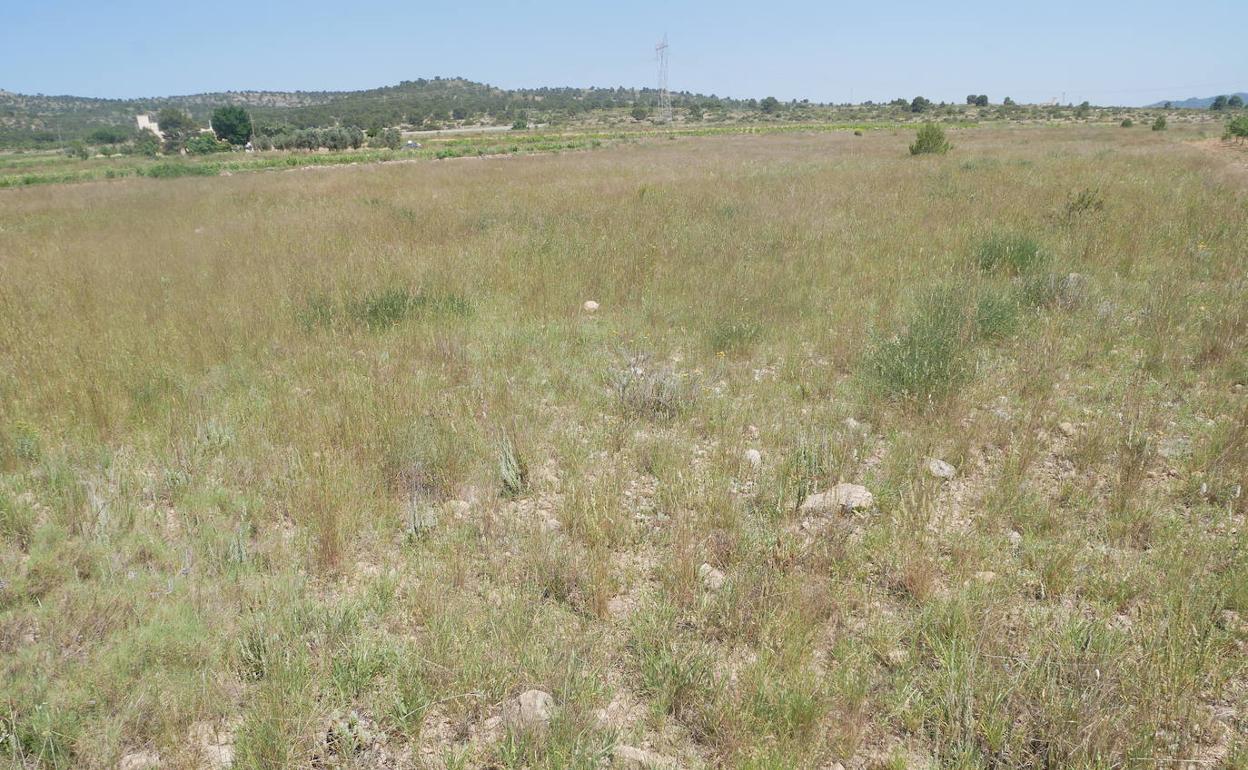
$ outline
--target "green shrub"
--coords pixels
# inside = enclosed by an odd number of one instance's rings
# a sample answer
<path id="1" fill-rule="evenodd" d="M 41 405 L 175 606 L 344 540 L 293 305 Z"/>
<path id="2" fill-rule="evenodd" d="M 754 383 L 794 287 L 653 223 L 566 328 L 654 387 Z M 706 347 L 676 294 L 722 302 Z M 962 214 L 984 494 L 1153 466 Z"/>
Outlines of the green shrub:
<path id="1" fill-rule="evenodd" d="M 1071 224 L 1087 215 L 1098 213 L 1105 209 L 1105 197 L 1097 188 L 1085 188 L 1070 195 L 1061 212 L 1061 217 L 1067 224 Z"/>
<path id="2" fill-rule="evenodd" d="M 1166 117 L 1163 115 L 1157 117 L 1152 126 L 1152 131 L 1163 131 L 1167 129 Z"/>
<path id="3" fill-rule="evenodd" d="M 498 451 L 498 465 L 501 495 L 506 498 L 513 499 L 521 496 L 527 491 L 529 484 L 529 473 L 527 464 L 518 448 L 515 440 L 509 435 L 504 435 L 500 443 Z"/>
<path id="4" fill-rule="evenodd" d="M 1010 294 L 986 289 L 978 297 L 975 310 L 975 333 L 978 338 L 985 340 L 995 340 L 1007 337 L 1017 330 L 1020 320 L 1020 305 L 1016 298 Z"/>
<path id="5" fill-rule="evenodd" d="M 741 353 L 751 348 L 760 336 L 762 328 L 758 323 L 749 320 L 725 319 L 714 323 L 708 333 L 708 342 L 712 350 L 718 353 Z"/>
<path id="6" fill-rule="evenodd" d="M 1246 138 L 1248 138 L 1248 116 L 1238 116 L 1231 120 L 1227 125 L 1225 138 L 1230 139 L 1235 139 L 1242 142 Z"/>
<path id="7" fill-rule="evenodd" d="M 401 134 L 397 129 L 391 128 L 387 128 L 380 131 L 370 140 L 370 145 L 374 147 L 383 147 L 389 149 L 396 149 L 401 145 L 402 139 Z"/>
<path id="8" fill-rule="evenodd" d="M 173 178 L 187 176 L 215 176 L 219 171 L 219 167 L 214 163 L 199 163 L 165 162 L 158 163 L 141 170 L 142 175 L 152 178 Z"/>
<path id="9" fill-rule="evenodd" d="M 946 137 L 944 130 L 939 126 L 933 123 L 926 123 L 918 129 L 915 142 L 910 145 L 909 150 L 911 155 L 928 154 L 943 154 L 948 152 L 952 147 Z"/>
<path id="10" fill-rule="evenodd" d="M 1046 256 L 1036 241 L 1028 236 L 1020 234 L 1000 234 L 994 233 L 979 243 L 975 250 L 975 258 L 978 268 L 984 272 L 1005 271 L 1015 275 L 1029 272 L 1045 262 Z"/>
<path id="11" fill-rule="evenodd" d="M 366 293 L 361 297 L 348 299 L 339 304 L 330 295 L 319 293 L 307 297 L 302 306 L 296 309 L 296 319 L 303 328 L 310 331 L 319 327 L 331 327 L 341 320 L 362 324 L 372 331 L 382 331 L 414 316 L 442 316 L 465 317 L 472 315 L 473 309 L 469 301 L 457 294 L 410 290 L 405 287 L 391 287 Z"/>
<path id="12" fill-rule="evenodd" d="M 1120 124 L 1122 128 L 1129 128 L 1133 127 L 1134 123 L 1132 119 L 1128 117 L 1124 119 Z"/>
<path id="13" fill-rule="evenodd" d="M 950 392 L 967 374 L 966 356 L 970 342 L 962 299 L 957 291 L 941 290 L 929 294 L 917 304 L 905 329 L 893 337 L 877 339 L 865 359 L 868 381 L 888 397 L 920 401 L 933 400 Z"/>
<path id="14" fill-rule="evenodd" d="M 1062 279 L 1057 275 L 1045 272 L 1030 275 L 1023 279 L 1016 287 L 1016 296 L 1019 303 L 1024 307 L 1039 308 L 1051 306 L 1058 302 L 1062 295 Z"/>
<path id="15" fill-rule="evenodd" d="M 203 155 L 226 151 L 230 150 L 230 145 L 226 142 L 220 141 L 213 136 L 206 134 L 200 134 L 190 138 L 186 142 L 185 147 L 188 153 L 194 155 Z"/>

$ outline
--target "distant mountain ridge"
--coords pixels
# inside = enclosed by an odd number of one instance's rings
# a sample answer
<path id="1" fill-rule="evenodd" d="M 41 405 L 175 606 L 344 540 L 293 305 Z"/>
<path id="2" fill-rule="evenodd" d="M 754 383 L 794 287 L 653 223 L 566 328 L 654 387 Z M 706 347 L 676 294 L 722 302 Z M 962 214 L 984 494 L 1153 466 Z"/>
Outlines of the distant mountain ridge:
<path id="1" fill-rule="evenodd" d="M 1193 97 L 1182 100 L 1172 100 L 1162 101 L 1152 104 L 1146 106 L 1150 108 L 1160 108 L 1169 103 L 1172 108 L 1179 109 L 1208 109 L 1218 95 L 1206 97 Z M 1219 94 L 1229 97 L 1233 95 L 1238 95 L 1248 103 L 1248 92 L 1239 92 L 1236 94 L 1229 93 L 1225 94 Z"/>

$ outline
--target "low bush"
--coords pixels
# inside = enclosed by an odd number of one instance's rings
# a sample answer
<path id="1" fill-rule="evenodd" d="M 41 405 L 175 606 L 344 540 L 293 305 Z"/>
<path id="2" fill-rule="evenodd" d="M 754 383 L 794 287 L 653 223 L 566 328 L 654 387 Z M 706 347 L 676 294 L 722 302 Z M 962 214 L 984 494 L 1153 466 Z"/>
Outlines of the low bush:
<path id="1" fill-rule="evenodd" d="M 933 123 L 926 123 L 918 129 L 915 142 L 910 145 L 909 150 L 911 155 L 928 154 L 945 154 L 953 147 L 947 139 L 944 130 L 939 126 Z"/>
<path id="2" fill-rule="evenodd" d="M 627 366 L 612 375 L 610 384 L 622 411 L 627 417 L 640 417 L 658 420 L 667 420 L 676 417 L 688 404 L 691 399 L 689 389 L 679 376 L 669 366 L 651 366 L 646 356 L 633 357 Z"/>
<path id="3" fill-rule="evenodd" d="M 714 352 L 721 353 L 739 353 L 747 351 L 755 344 L 761 334 L 762 328 L 759 324 L 753 321 L 736 319 L 725 319 L 717 322 L 712 325 L 707 335 L 709 345 Z"/>
<path id="4" fill-rule="evenodd" d="M 876 340 L 866 358 L 866 370 L 869 382 L 890 398 L 923 401 L 933 400 L 950 392 L 968 373 L 966 355 L 972 341 L 962 298 L 957 291 L 940 290 L 931 293 L 917 303 L 903 331 L 891 337 Z"/>
<path id="5" fill-rule="evenodd" d="M 471 303 L 459 294 L 421 290 L 413 291 L 405 287 L 392 287 L 368 292 L 361 296 L 338 301 L 323 292 L 309 296 L 296 311 L 296 320 L 307 330 L 323 327 L 331 327 L 343 322 L 360 324 L 373 331 L 382 331 L 413 317 L 447 316 L 452 317 L 469 317 L 473 311 Z"/>
<path id="6" fill-rule="evenodd" d="M 993 233 L 976 246 L 974 255 L 977 266 L 983 272 L 1006 272 L 1017 275 L 1032 271 L 1046 262 L 1047 258 L 1037 241 L 1027 235 L 1011 233 Z"/>
<path id="7" fill-rule="evenodd" d="M 216 176 L 219 172 L 219 167 L 214 163 L 163 162 L 152 165 L 140 170 L 141 175 L 152 178 L 172 178 L 188 176 Z"/>
<path id="8" fill-rule="evenodd" d="M 204 155 L 228 151 L 231 149 L 229 143 L 221 141 L 210 135 L 206 134 L 200 134 L 187 140 L 185 147 L 188 153 L 194 155 Z"/>
<path id="9" fill-rule="evenodd" d="M 975 334 L 977 338 L 990 341 L 1008 337 L 1016 331 L 1021 319 L 1021 309 L 1019 301 L 1013 294 L 992 290 L 983 290 L 979 295 L 976 302 L 974 321 Z"/>

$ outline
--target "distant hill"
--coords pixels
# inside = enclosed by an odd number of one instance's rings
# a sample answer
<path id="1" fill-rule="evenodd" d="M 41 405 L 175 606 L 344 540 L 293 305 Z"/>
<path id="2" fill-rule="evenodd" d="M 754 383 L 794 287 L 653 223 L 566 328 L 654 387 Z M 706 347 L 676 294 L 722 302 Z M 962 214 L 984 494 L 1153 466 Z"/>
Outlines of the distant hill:
<path id="1" fill-rule="evenodd" d="M 1169 100 L 1170 107 L 1178 109 L 1207 109 L 1212 104 L 1217 95 L 1206 97 L 1194 97 L 1182 100 Z M 1161 101 L 1147 106 L 1151 108 L 1157 108 L 1164 107 L 1167 102 Z M 1239 92 L 1238 95 L 1248 103 L 1248 92 Z M 1228 93 L 1228 97 L 1232 95 Z"/>
<path id="2" fill-rule="evenodd" d="M 214 107 L 235 104 L 247 107 L 258 124 L 281 125 L 297 128 L 332 126 L 356 126 L 364 129 L 399 125 L 430 126 L 479 121 L 508 123 L 523 115 L 532 120 L 573 115 L 591 110 L 657 103 L 656 89 L 562 87 L 508 90 L 459 78 L 436 78 L 402 82 L 396 85 L 358 91 L 318 92 L 236 91 L 134 99 L 104 99 L 69 96 L 24 95 L 0 90 L 0 146 L 21 147 L 57 146 L 67 140 L 81 138 L 100 126 L 133 127 L 136 114 L 158 112 L 161 108 L 174 107 L 188 111 L 198 122 L 206 123 Z M 737 106 L 740 101 L 683 92 L 671 93 L 673 106 Z"/>

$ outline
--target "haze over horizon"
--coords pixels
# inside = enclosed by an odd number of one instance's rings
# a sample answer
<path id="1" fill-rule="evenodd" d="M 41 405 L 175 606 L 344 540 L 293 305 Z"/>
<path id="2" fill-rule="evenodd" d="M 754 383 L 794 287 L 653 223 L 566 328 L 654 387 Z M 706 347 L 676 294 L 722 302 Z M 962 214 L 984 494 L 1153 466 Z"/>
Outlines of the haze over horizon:
<path id="1" fill-rule="evenodd" d="M 665 32 L 671 43 L 671 89 L 744 98 L 767 96 L 823 102 L 880 101 L 923 94 L 932 100 L 959 102 L 970 92 L 1034 103 L 1052 98 L 1129 106 L 1248 90 L 1248 47 L 1217 45 L 1219 36 L 1248 28 L 1248 2 L 1198 0 L 1179 11 L 1162 2 L 1089 4 L 1063 0 L 1043 8 L 1007 8 L 981 0 L 950 6 L 928 3 L 836 7 L 805 0 L 769 4 L 640 2 L 625 8 L 589 8 L 564 0 L 543 4 L 490 2 L 475 8 L 363 8 L 346 13 L 326 0 L 269 3 L 266 7 L 217 17 L 193 6 L 160 8 L 125 0 L 104 13 L 80 0 L 67 0 L 10 9 L 0 35 L 0 88 L 17 92 L 112 98 L 149 97 L 219 91 L 358 90 L 423 78 L 458 76 L 507 88 L 554 86 L 646 87 L 655 84 L 654 44 Z"/>

